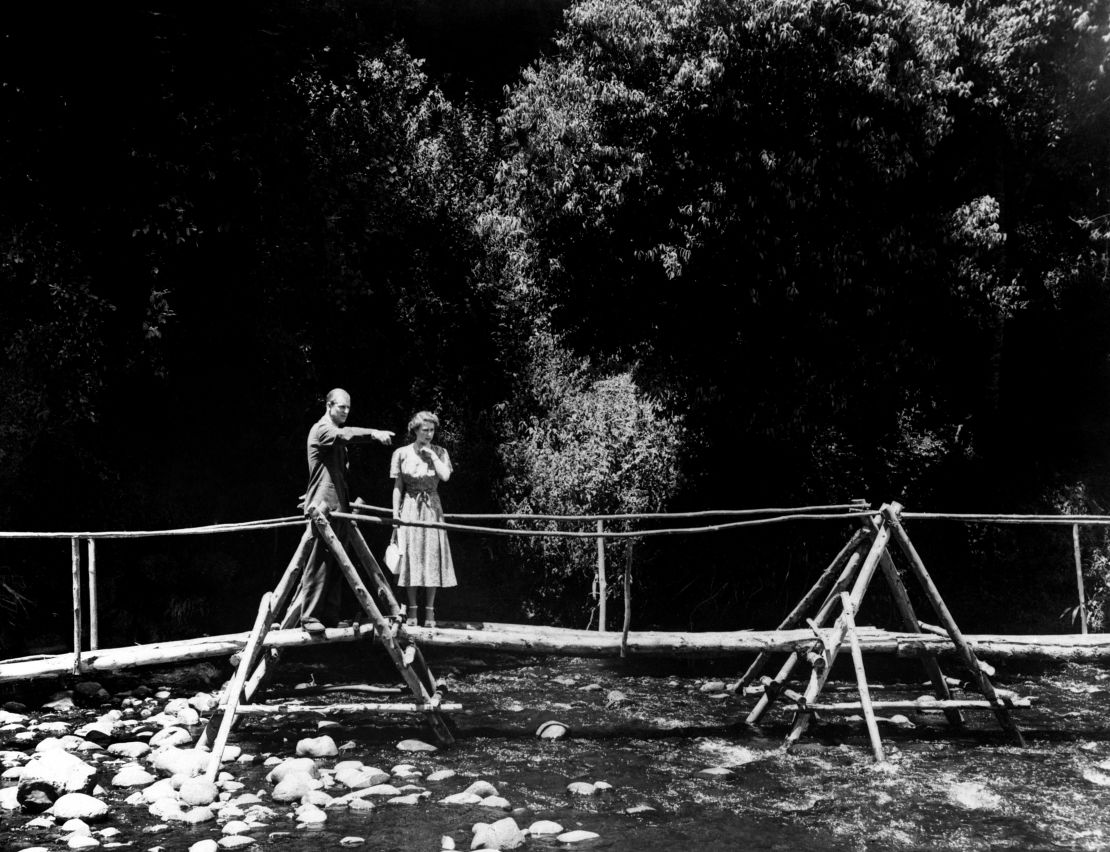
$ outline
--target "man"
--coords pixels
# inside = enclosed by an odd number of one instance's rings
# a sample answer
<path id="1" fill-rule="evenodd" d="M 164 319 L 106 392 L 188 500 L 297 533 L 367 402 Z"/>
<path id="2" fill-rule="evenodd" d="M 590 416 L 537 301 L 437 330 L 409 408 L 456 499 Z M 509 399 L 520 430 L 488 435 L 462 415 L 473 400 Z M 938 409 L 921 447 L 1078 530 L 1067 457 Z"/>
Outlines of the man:
<path id="1" fill-rule="evenodd" d="M 303 504 L 306 516 L 314 506 L 320 510 L 350 512 L 347 474 L 349 465 L 347 444 L 373 441 L 386 445 L 391 444 L 394 433 L 389 431 L 346 426 L 351 406 L 350 394 L 337 387 L 327 394 L 325 415 L 310 428 L 307 440 L 307 454 L 309 481 Z M 310 633 L 320 633 L 325 629 L 324 621 L 334 623 L 337 616 L 343 584 L 339 576 L 340 572 L 325 543 L 317 539 L 301 579 L 301 584 L 287 611 L 283 626 L 290 626 L 298 622 Z M 348 521 L 335 522 L 336 531 L 341 540 L 345 540 Z"/>

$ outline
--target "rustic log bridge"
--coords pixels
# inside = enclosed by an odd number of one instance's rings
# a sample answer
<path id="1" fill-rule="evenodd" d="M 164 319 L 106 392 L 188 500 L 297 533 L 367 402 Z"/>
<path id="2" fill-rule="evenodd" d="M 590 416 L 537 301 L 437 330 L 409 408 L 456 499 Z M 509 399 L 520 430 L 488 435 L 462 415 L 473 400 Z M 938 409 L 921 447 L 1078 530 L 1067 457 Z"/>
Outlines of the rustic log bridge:
<path id="1" fill-rule="evenodd" d="M 595 631 L 483 623 L 476 629 L 449 627 L 406 629 L 421 647 L 591 657 L 620 657 L 622 634 L 600 634 Z M 807 628 L 798 630 L 683 633 L 663 632 L 630 632 L 627 641 L 628 656 L 723 658 L 748 654 L 805 652 L 813 645 L 813 632 Z M 244 649 L 249 634 L 242 633 L 83 652 L 80 661 L 80 673 L 108 672 L 131 667 L 168 664 L 231 655 Z M 1012 635 L 965 635 L 968 646 L 978 655 L 999 659 L 1022 659 L 1048 661 L 1110 661 L 1110 634 Z M 914 658 L 922 653 L 957 654 L 950 640 L 925 633 L 892 632 L 861 626 L 857 632 L 862 651 Z M 373 639 L 374 625 L 361 625 L 349 628 L 332 628 L 316 638 L 299 629 L 271 630 L 263 643 L 268 648 L 285 648 Z M 40 659 L 0 662 L 0 683 L 72 674 L 75 660 L 72 652 Z"/>

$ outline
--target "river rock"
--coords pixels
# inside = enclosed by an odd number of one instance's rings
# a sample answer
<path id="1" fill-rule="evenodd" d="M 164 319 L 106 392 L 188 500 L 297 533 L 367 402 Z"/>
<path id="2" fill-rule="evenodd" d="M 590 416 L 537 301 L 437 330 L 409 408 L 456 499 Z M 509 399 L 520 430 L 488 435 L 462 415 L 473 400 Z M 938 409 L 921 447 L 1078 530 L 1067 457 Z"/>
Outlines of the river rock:
<path id="1" fill-rule="evenodd" d="M 65 751 L 57 750 L 37 754 L 25 766 L 19 784 L 19 800 L 27 810 L 27 801 L 33 791 L 40 791 L 52 802 L 60 796 L 66 793 L 90 791 L 93 785 L 96 769 L 79 758 Z"/>
<path id="2" fill-rule="evenodd" d="M 218 843 L 221 848 L 228 849 L 235 849 L 249 846 L 257 842 L 254 838 L 247 835 L 240 834 L 222 838 Z"/>
<path id="3" fill-rule="evenodd" d="M 111 780 L 110 785 L 116 787 L 144 787 L 157 781 L 157 777 L 146 771 L 140 764 L 132 763 L 121 767 Z"/>
<path id="4" fill-rule="evenodd" d="M 137 759 L 143 757 L 152 750 L 148 744 L 136 741 L 123 742 L 111 744 L 107 748 L 108 753 L 114 756 L 132 759 Z"/>
<path id="5" fill-rule="evenodd" d="M 215 801 L 219 795 L 219 790 L 214 783 L 199 777 L 195 777 L 184 780 L 178 791 L 178 795 L 181 801 L 191 806 L 208 805 Z"/>
<path id="6" fill-rule="evenodd" d="M 505 798 L 498 795 L 493 795 L 482 798 L 480 803 L 483 807 L 507 810 L 511 809 L 511 803 Z"/>
<path id="7" fill-rule="evenodd" d="M 734 774 L 732 771 L 725 767 L 717 766 L 713 766 L 701 770 L 696 773 L 699 777 L 708 778 L 717 778 L 730 776 Z"/>
<path id="8" fill-rule="evenodd" d="M 78 736 L 87 739 L 91 739 L 99 743 L 108 740 L 113 734 L 115 729 L 115 725 L 112 721 L 104 720 L 97 720 L 77 728 L 74 733 Z"/>
<path id="9" fill-rule="evenodd" d="M 151 767 L 165 775 L 190 777 L 202 774 L 206 768 L 209 758 L 209 753 L 193 749 L 184 749 L 171 746 L 156 749 L 150 754 L 149 761 Z"/>
<path id="10" fill-rule="evenodd" d="M 184 812 L 180 802 L 175 798 L 162 798 L 150 804 L 147 810 L 149 814 L 160 820 L 173 821 L 182 821 L 184 818 Z"/>
<path id="11" fill-rule="evenodd" d="M 36 745 L 34 750 L 36 753 L 47 752 L 56 750 L 71 751 L 76 751 L 82 742 L 81 738 L 74 735 L 67 734 L 60 737 L 48 737 L 42 740 Z"/>
<path id="12" fill-rule="evenodd" d="M 587 782 L 580 782 L 572 782 L 566 786 L 567 791 L 573 795 L 580 795 L 587 796 L 592 795 L 596 792 L 596 788 L 594 784 Z"/>
<path id="13" fill-rule="evenodd" d="M 422 794 L 413 792 L 405 795 L 396 796 L 386 800 L 386 804 L 393 805 L 413 805 L 418 804 L 422 797 Z"/>
<path id="14" fill-rule="evenodd" d="M 305 773 L 292 773 L 285 776 L 275 787 L 271 794 L 274 801 L 281 802 L 291 802 L 298 801 L 313 789 L 318 789 L 322 786 L 319 780 L 311 777 Z"/>
<path id="15" fill-rule="evenodd" d="M 13 712 L 6 710 L 0 710 L 0 724 L 25 724 L 28 718 L 25 713 Z"/>
<path id="16" fill-rule="evenodd" d="M 301 757 L 305 756 L 315 758 L 332 757 L 338 755 L 338 750 L 332 737 L 325 735 L 313 738 L 306 738 L 298 741 L 296 748 L 296 756 Z"/>
<path id="17" fill-rule="evenodd" d="M 60 831 L 71 834 L 74 833 L 89 835 L 91 834 L 91 830 L 87 823 L 79 818 L 70 818 L 63 823 L 59 828 Z"/>
<path id="18" fill-rule="evenodd" d="M 204 839 L 193 844 L 188 848 L 188 852 L 217 852 L 219 845 L 215 840 L 209 839 Z"/>
<path id="19" fill-rule="evenodd" d="M 178 746 L 192 742 L 192 735 L 185 729 L 176 725 L 171 725 L 160 730 L 151 737 L 149 743 L 152 749 L 156 749 L 165 746 Z"/>
<path id="20" fill-rule="evenodd" d="M 327 816 L 325 812 L 318 807 L 311 805 L 304 805 L 296 810 L 296 819 L 298 823 L 307 825 L 322 824 L 327 821 Z"/>
<path id="21" fill-rule="evenodd" d="M 183 816 L 182 821 L 186 823 L 195 825 L 215 821 L 217 817 L 210 807 L 204 806 L 198 806 L 185 811 Z"/>
<path id="22" fill-rule="evenodd" d="M 575 830 L 558 835 L 556 839 L 561 843 L 575 843 L 595 839 L 600 836 L 596 833 L 585 830 Z"/>
<path id="23" fill-rule="evenodd" d="M 529 828 L 529 835 L 536 836 L 555 835 L 564 831 L 564 827 L 556 822 L 547 820 L 541 820 L 533 823 Z"/>
<path id="24" fill-rule="evenodd" d="M 624 809 L 624 813 L 631 815 L 636 815 L 646 813 L 655 812 L 657 808 L 644 804 L 639 804 Z"/>
<path id="25" fill-rule="evenodd" d="M 396 747 L 401 751 L 412 752 L 434 752 L 439 751 L 437 747 L 426 742 L 415 739 L 406 739 L 398 743 Z"/>
<path id="26" fill-rule="evenodd" d="M 498 795 L 498 790 L 490 783 L 484 780 L 478 780 L 469 785 L 463 792 L 465 793 L 478 795 L 480 797 L 484 797 L 492 795 Z"/>
<path id="27" fill-rule="evenodd" d="M 100 842 L 91 836 L 76 834 L 78 835 L 70 835 L 66 840 L 67 846 L 71 849 L 82 849 L 100 847 Z"/>
<path id="28" fill-rule="evenodd" d="M 157 781 L 144 789 L 141 794 L 143 799 L 149 803 L 153 803 L 162 799 L 177 799 L 177 788 L 174 787 L 173 780 L 169 778 L 165 778 Z"/>
<path id="29" fill-rule="evenodd" d="M 17 782 L 23 773 L 23 766 L 13 766 L 0 773 L 0 782 L 8 781 L 11 782 Z"/>
<path id="30" fill-rule="evenodd" d="M 84 681 L 77 683 L 74 687 L 74 698 L 87 706 L 94 706 L 110 701 L 110 696 L 100 683 L 93 681 Z"/>
<path id="31" fill-rule="evenodd" d="M 457 772 L 451 769 L 442 769 L 434 771 L 427 776 L 425 780 L 428 782 L 438 782 L 446 780 L 456 776 Z"/>
<path id="32" fill-rule="evenodd" d="M 361 845 L 365 843 L 365 839 L 357 836 L 346 836 L 339 840 L 339 845 L 346 847 L 351 847 Z"/>
<path id="33" fill-rule="evenodd" d="M 240 746 L 231 744 L 226 744 L 221 755 L 221 763 L 226 763 L 237 762 L 242 756 L 242 749 Z"/>
<path id="34" fill-rule="evenodd" d="M 350 789 L 362 789 L 387 782 L 390 776 L 380 770 L 373 767 L 360 766 L 356 767 L 347 766 L 340 770 L 336 771 L 334 777 L 336 782 Z"/>
<path id="35" fill-rule="evenodd" d="M 346 802 L 347 806 L 350 810 L 361 811 L 372 811 L 376 806 L 365 797 L 356 797 Z"/>
<path id="36" fill-rule="evenodd" d="M 218 705 L 218 701 L 212 694 L 208 693 L 198 692 L 187 700 L 188 704 L 194 708 L 197 712 L 202 714 L 211 712 Z"/>
<path id="37" fill-rule="evenodd" d="M 53 804 L 51 811 L 57 819 L 71 819 L 96 820 L 105 817 L 109 812 L 109 806 L 98 799 L 83 793 L 74 792 L 62 795 Z"/>
<path id="38" fill-rule="evenodd" d="M 54 694 L 47 702 L 42 705 L 43 709 L 55 711 L 59 713 L 66 713 L 71 712 L 76 709 L 76 705 L 74 701 L 72 692 L 68 691 L 63 691 Z"/>
<path id="39" fill-rule="evenodd" d="M 240 820 L 231 820 L 226 823 L 221 830 L 224 835 L 230 835 L 241 834 L 251 830 L 251 826 L 246 821 Z"/>
<path id="40" fill-rule="evenodd" d="M 564 723 L 554 720 L 547 720 L 540 725 L 537 729 L 536 734 L 541 739 L 553 740 L 560 739 L 566 736 L 569 731 L 568 727 Z"/>
<path id="41" fill-rule="evenodd" d="M 280 762 L 267 774 L 266 779 L 268 783 L 276 784 L 289 774 L 305 774 L 312 778 L 319 778 L 319 772 L 316 762 L 312 758 L 306 757 L 286 759 Z"/>
<path id="42" fill-rule="evenodd" d="M 474 805 L 480 803 L 483 797 L 472 793 L 461 792 L 449 795 L 440 800 L 440 804 L 455 805 Z"/>
<path id="43" fill-rule="evenodd" d="M 334 801 L 333 797 L 323 790 L 311 790 L 302 797 L 302 805 L 310 805 L 321 808 L 325 808 L 331 805 Z"/>
<path id="44" fill-rule="evenodd" d="M 510 816 L 491 824 L 477 823 L 473 828 L 474 835 L 471 846 L 471 850 L 480 848 L 503 850 L 517 848 L 525 842 L 525 836 L 516 823 Z"/>

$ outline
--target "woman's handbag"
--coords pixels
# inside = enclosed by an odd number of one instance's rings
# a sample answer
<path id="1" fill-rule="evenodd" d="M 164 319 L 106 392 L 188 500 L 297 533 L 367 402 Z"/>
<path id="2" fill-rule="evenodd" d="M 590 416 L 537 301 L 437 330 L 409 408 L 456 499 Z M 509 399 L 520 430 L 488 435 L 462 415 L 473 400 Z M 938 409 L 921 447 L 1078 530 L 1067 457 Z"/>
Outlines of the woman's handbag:
<path id="1" fill-rule="evenodd" d="M 390 572 L 396 575 L 399 571 L 402 552 L 399 544 L 396 530 L 394 530 L 392 538 L 386 550 L 384 559 L 386 566 Z"/>

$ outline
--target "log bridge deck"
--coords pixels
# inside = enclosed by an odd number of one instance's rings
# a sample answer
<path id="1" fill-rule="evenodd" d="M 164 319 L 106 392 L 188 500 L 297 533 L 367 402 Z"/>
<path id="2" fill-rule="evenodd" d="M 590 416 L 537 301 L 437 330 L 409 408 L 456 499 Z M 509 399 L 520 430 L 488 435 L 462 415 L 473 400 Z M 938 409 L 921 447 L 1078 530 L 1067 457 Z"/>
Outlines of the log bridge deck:
<path id="1" fill-rule="evenodd" d="M 455 623 L 435 628 L 408 628 L 408 632 L 423 648 L 451 648 L 461 650 L 591 657 L 619 657 L 623 654 L 629 657 L 695 658 L 723 658 L 762 653 L 806 653 L 817 637 L 812 629 L 715 632 L 671 632 L 639 631 L 626 634 L 553 627 L 480 622 Z M 1110 661 L 1110 634 L 1011 635 L 965 634 L 964 638 L 977 656 L 995 660 L 1010 659 L 1095 662 Z M 109 672 L 130 667 L 168 664 L 211 657 L 230 656 L 247 646 L 248 632 L 82 652 L 77 673 Z M 861 625 L 857 633 L 862 651 L 916 659 L 922 650 L 941 655 L 958 653 L 950 638 L 932 633 L 895 632 Z M 67 654 L 0 661 L 0 683 L 75 674 L 75 654 Z M 367 624 L 354 627 L 330 629 L 317 638 L 299 629 L 272 630 L 265 638 L 266 647 L 281 648 L 374 640 L 374 625 Z"/>

